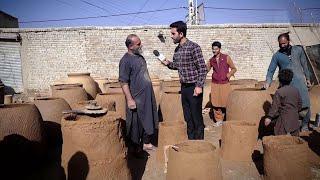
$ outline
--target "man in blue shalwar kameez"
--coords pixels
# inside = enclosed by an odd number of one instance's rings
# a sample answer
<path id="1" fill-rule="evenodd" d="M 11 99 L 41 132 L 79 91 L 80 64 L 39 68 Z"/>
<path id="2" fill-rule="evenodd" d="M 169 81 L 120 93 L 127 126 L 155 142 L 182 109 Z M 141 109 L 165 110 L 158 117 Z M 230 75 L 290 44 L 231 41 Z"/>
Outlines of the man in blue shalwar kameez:
<path id="1" fill-rule="evenodd" d="M 292 81 L 290 85 L 298 89 L 302 100 L 302 108 L 307 110 L 307 115 L 303 118 L 301 130 L 304 131 L 308 130 L 308 125 L 310 118 L 311 114 L 310 109 L 310 100 L 309 96 L 308 89 L 311 85 L 310 80 L 310 72 L 308 68 L 306 56 L 302 47 L 298 46 L 290 46 L 290 40 L 289 33 L 283 33 L 278 36 L 278 40 L 280 49 L 274 54 L 270 63 L 266 77 L 266 81 L 265 88 L 269 87 L 272 81 L 274 73 L 278 66 L 280 70 L 285 69 L 290 69 L 294 73 Z"/>

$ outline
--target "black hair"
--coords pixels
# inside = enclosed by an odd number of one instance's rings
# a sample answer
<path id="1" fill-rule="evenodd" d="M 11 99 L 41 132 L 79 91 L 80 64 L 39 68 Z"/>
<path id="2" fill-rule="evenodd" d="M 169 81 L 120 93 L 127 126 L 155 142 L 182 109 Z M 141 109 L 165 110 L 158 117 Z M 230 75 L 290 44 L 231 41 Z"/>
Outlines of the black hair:
<path id="1" fill-rule="evenodd" d="M 138 36 L 134 34 L 131 34 L 127 36 L 125 43 L 126 47 L 129 48 L 129 46 L 133 43 L 132 38 L 134 37 L 138 37 Z"/>
<path id="2" fill-rule="evenodd" d="M 289 32 L 285 32 L 287 33 L 283 33 L 278 36 L 278 41 L 283 37 L 287 39 L 289 41 L 290 41 Z"/>
<path id="3" fill-rule="evenodd" d="M 170 28 L 176 28 L 178 33 L 181 33 L 182 32 L 184 37 L 186 37 L 187 31 L 187 26 L 185 22 L 181 21 L 177 21 L 175 22 L 171 24 L 170 23 Z"/>
<path id="4" fill-rule="evenodd" d="M 219 41 L 215 41 L 212 43 L 212 47 L 217 46 L 219 48 L 221 48 L 221 43 Z"/>
<path id="5" fill-rule="evenodd" d="M 291 82 L 293 77 L 293 73 L 292 70 L 288 69 L 283 69 L 281 70 L 280 70 L 278 75 L 279 81 L 282 85 L 289 85 Z"/>

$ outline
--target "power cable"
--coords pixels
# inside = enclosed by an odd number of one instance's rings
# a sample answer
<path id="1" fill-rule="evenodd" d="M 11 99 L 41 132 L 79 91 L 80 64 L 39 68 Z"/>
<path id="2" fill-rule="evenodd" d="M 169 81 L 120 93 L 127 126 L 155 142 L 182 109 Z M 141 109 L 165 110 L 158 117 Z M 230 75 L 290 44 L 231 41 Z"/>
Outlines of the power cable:
<path id="1" fill-rule="evenodd" d="M 115 14 L 99 16 L 84 17 L 72 18 L 54 19 L 40 20 L 24 21 L 18 22 L 21 23 L 32 23 L 49 22 L 66 21 L 78 20 L 89 19 L 105 18 L 110 17 L 126 16 L 131 15 L 140 14 L 144 14 L 156 12 L 160 12 L 174 10 L 180 9 L 184 9 L 187 7 L 177 7 L 175 8 L 170 8 L 154 10 L 145 11 L 137 12 L 125 13 L 119 14 Z"/>

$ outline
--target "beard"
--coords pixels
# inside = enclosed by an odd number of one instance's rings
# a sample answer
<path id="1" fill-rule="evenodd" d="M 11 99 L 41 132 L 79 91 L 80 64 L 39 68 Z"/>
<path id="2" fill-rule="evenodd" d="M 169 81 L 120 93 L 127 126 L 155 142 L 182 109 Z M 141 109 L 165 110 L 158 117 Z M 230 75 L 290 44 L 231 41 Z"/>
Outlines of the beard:
<path id="1" fill-rule="evenodd" d="M 284 46 L 279 45 L 280 51 L 282 51 L 283 52 L 288 50 L 289 46 L 289 44 Z"/>
<path id="2" fill-rule="evenodd" d="M 143 53 L 143 51 L 141 47 L 138 48 L 131 51 L 133 52 L 133 53 L 137 55 L 142 55 Z"/>
<path id="3" fill-rule="evenodd" d="M 181 38 L 178 37 L 177 39 L 173 39 L 174 44 L 176 44 L 180 43 L 181 39 Z"/>
<path id="4" fill-rule="evenodd" d="M 292 47 L 289 43 L 288 45 L 281 47 L 279 44 L 280 50 L 278 50 L 282 53 L 286 54 L 287 55 L 291 55 L 291 49 Z"/>

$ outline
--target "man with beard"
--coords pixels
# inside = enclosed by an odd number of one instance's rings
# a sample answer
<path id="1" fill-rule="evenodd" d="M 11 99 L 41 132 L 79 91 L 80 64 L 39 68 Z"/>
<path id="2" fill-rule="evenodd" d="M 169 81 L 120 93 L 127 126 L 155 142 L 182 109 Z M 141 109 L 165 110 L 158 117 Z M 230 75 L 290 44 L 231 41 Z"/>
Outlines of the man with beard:
<path id="1" fill-rule="evenodd" d="M 134 34 L 129 34 L 125 42 L 128 52 L 124 55 L 120 61 L 119 66 L 119 80 L 121 84 L 122 89 L 125 95 L 127 103 L 126 120 L 126 125 L 127 135 L 136 147 L 141 147 L 143 143 L 143 150 L 154 150 L 154 147 L 151 143 L 151 139 L 154 133 L 156 128 L 158 128 L 158 118 L 157 113 L 156 102 L 152 85 L 148 71 L 146 62 L 142 55 L 142 46 L 140 38 Z"/>
<path id="2" fill-rule="evenodd" d="M 302 125 L 301 130 L 304 131 L 308 130 L 308 125 L 310 118 L 311 114 L 310 109 L 310 100 L 307 88 L 311 86 L 310 79 L 310 74 L 307 63 L 307 59 L 305 55 L 304 50 L 299 46 L 290 46 L 290 40 L 289 33 L 283 33 L 278 36 L 278 40 L 280 49 L 274 54 L 270 63 L 266 77 L 266 81 L 265 88 L 268 88 L 271 84 L 274 73 L 277 67 L 279 67 L 279 70 L 286 69 L 290 69 L 293 73 L 293 77 L 290 85 L 298 89 L 300 95 L 302 100 L 302 109 L 307 109 L 307 112 L 302 121 Z"/>
<path id="3" fill-rule="evenodd" d="M 178 70 L 181 86 L 181 96 L 184 118 L 187 124 L 187 129 L 188 139 L 204 139 L 204 126 L 202 112 L 203 91 L 203 87 L 205 80 L 207 72 L 206 65 L 202 53 L 201 49 L 199 45 L 191 41 L 186 38 L 187 27 L 186 23 L 181 21 L 177 21 L 170 25 L 171 30 L 171 37 L 174 43 L 178 45 L 175 50 L 172 62 L 165 59 L 162 63 L 170 69 L 174 70 Z"/>

